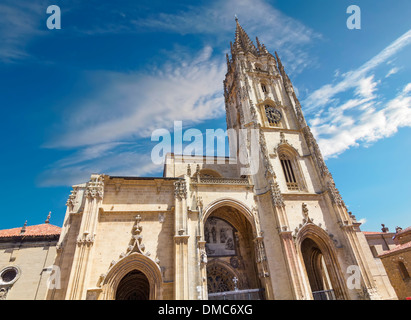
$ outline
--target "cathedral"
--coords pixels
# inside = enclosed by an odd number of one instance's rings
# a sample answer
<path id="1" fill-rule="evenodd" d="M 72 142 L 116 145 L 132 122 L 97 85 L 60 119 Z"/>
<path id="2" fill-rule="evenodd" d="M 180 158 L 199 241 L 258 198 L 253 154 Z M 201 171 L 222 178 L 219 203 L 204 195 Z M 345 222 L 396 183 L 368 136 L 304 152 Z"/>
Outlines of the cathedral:
<path id="1" fill-rule="evenodd" d="M 347 208 L 322 157 L 320 149 L 306 121 L 291 82 L 277 53 L 271 54 L 258 39 L 253 43 L 236 18 L 235 40 L 231 45 L 231 55 L 227 55 L 227 71 L 224 84 L 227 130 L 230 130 L 230 157 L 186 156 L 170 153 L 165 156 L 163 177 L 140 177 L 93 174 L 88 182 L 74 185 L 68 199 L 66 213 L 53 263 L 59 282 L 49 286 L 45 298 L 51 300 L 162 300 L 338 300 L 387 299 L 392 297 L 392 288 L 385 280 L 374 260 L 360 225 Z"/>

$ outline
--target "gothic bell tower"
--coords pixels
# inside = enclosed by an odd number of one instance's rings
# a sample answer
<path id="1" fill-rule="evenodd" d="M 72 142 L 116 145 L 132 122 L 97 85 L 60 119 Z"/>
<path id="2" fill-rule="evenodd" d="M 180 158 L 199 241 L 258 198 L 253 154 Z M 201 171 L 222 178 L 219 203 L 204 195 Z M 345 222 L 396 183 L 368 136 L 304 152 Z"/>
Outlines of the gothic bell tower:
<path id="1" fill-rule="evenodd" d="M 371 273 L 369 257 L 360 244 L 361 232 L 355 217 L 348 212 L 345 204 L 324 161 L 316 141 L 304 117 L 301 106 L 294 91 L 293 86 L 277 53 L 271 54 L 257 37 L 255 46 L 236 18 L 235 42 L 231 44 L 231 58 L 227 53 L 227 72 L 224 84 L 227 128 L 239 133 L 241 130 L 258 132 L 258 153 L 252 152 L 251 147 L 256 145 L 251 142 L 244 144 L 249 159 L 255 159 L 259 169 L 249 174 L 250 183 L 254 186 L 254 197 L 262 227 L 274 298 L 311 299 L 319 292 L 321 294 L 330 290 L 336 299 L 357 299 L 363 297 L 378 298 L 379 294 Z M 354 290 L 347 283 L 349 266 L 357 266 L 360 275 Z M 285 287 L 289 288 L 290 295 L 285 294 Z M 279 277 L 279 272 L 287 277 Z"/>

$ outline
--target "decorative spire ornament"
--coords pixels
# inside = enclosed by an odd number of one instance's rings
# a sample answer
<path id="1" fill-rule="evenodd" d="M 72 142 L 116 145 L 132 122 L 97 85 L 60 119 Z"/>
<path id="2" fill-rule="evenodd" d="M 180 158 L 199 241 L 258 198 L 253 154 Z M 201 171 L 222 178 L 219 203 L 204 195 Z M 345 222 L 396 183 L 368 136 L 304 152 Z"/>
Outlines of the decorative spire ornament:
<path id="1" fill-rule="evenodd" d="M 51 221 L 49 221 L 51 216 L 51 210 L 48 215 L 46 221 L 45 219 L 45 224 L 47 224 Z"/>

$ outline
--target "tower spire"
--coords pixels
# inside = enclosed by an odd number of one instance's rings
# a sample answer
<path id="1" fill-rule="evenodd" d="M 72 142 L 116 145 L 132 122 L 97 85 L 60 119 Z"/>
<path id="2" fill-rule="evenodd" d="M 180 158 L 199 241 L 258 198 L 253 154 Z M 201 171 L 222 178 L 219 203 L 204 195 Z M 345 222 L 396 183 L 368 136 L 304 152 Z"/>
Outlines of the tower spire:
<path id="1" fill-rule="evenodd" d="M 237 16 L 235 16 L 236 25 L 235 38 L 234 44 L 233 46 L 236 53 L 241 52 L 247 53 L 248 52 L 252 52 L 252 53 L 257 55 L 257 50 L 255 46 L 247 34 L 241 26 L 238 20 Z"/>

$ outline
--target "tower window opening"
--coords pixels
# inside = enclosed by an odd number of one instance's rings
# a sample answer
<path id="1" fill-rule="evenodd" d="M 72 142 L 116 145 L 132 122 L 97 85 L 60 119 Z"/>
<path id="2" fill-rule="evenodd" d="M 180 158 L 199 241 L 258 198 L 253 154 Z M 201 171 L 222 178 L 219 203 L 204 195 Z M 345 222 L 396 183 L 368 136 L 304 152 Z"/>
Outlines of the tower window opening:
<path id="1" fill-rule="evenodd" d="M 268 91 L 266 86 L 263 82 L 261 85 L 261 88 L 264 93 L 267 93 Z"/>
<path id="2" fill-rule="evenodd" d="M 280 158 L 281 163 L 282 167 L 286 180 L 287 188 L 290 190 L 299 190 L 299 188 L 294 171 L 292 165 L 291 160 L 286 157 L 285 155 L 281 155 Z"/>
<path id="3" fill-rule="evenodd" d="M 256 63 L 255 66 L 255 70 L 258 71 L 263 71 L 263 69 L 262 65 Z"/>

